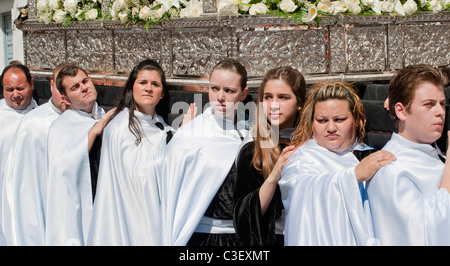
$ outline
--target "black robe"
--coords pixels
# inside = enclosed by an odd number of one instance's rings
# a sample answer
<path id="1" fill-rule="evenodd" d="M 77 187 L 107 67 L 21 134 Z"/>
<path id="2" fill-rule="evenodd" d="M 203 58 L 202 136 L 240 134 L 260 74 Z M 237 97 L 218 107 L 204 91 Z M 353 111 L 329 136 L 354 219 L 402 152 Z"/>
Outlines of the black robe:
<path id="1" fill-rule="evenodd" d="M 254 142 L 249 142 L 243 146 L 238 156 L 237 165 L 237 175 L 233 198 L 234 198 L 234 226 L 239 239 L 245 246 L 282 246 L 284 243 L 284 236 L 275 233 L 275 223 L 277 219 L 281 217 L 283 208 L 280 189 L 278 184 L 272 200 L 264 216 L 261 215 L 261 208 L 259 196 L 259 190 L 264 181 L 264 179 L 261 172 L 255 169 L 252 165 L 252 161 L 254 153 Z M 280 149 L 285 147 L 285 145 L 280 144 Z"/>

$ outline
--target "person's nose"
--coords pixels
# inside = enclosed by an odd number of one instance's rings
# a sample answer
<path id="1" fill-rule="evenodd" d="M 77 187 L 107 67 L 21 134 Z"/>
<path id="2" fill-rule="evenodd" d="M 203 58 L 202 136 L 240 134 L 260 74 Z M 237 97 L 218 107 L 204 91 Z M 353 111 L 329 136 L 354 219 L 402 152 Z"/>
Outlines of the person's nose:
<path id="1" fill-rule="evenodd" d="M 331 120 L 329 122 L 328 120 L 327 127 L 327 132 L 336 132 L 337 128 L 335 122 Z"/>
<path id="2" fill-rule="evenodd" d="M 217 94 L 217 101 L 222 103 L 223 102 L 225 101 L 225 94 L 223 90 L 221 89 L 220 89 Z"/>
<path id="3" fill-rule="evenodd" d="M 18 90 L 14 90 L 12 94 L 12 98 L 15 99 L 19 99 L 21 96 L 20 92 Z"/>

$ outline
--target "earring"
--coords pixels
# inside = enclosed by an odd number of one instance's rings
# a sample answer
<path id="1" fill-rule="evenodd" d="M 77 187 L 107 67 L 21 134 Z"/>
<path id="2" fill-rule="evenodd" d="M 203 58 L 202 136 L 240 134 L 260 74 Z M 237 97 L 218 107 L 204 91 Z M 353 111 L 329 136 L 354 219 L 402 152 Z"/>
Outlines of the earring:
<path id="1" fill-rule="evenodd" d="M 299 108 L 296 110 L 300 111 L 301 109 L 301 107 L 297 107 Z"/>

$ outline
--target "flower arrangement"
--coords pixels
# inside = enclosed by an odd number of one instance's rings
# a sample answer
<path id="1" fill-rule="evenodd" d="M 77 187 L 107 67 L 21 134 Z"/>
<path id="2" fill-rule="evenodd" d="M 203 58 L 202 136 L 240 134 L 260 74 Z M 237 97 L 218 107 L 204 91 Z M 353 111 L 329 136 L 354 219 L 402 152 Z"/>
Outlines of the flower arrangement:
<path id="1" fill-rule="evenodd" d="M 405 16 L 424 11 L 432 12 L 436 13 L 442 11 L 450 11 L 450 0 L 334 0 L 260 0 L 241 0 L 239 3 L 234 0 L 219 0 L 218 5 L 218 13 L 227 15 L 240 14 L 246 14 L 255 15 L 268 14 L 281 16 L 305 23 L 314 20 L 321 21 L 317 14 L 326 15 L 334 15 L 340 13 L 346 14 L 367 15 L 386 15 Z"/>
<path id="2" fill-rule="evenodd" d="M 193 17 L 200 16 L 203 12 L 203 0 L 115 0 L 110 2 L 110 8 L 108 13 L 106 15 L 104 19 L 119 20 L 124 23 L 129 23 L 136 24 L 143 21 L 147 30 L 150 24 L 156 24 L 165 19 L 181 17 Z"/>
<path id="3" fill-rule="evenodd" d="M 218 15 L 229 15 L 248 14 L 252 15 L 267 14 L 281 16 L 305 23 L 314 20 L 320 21 L 320 16 L 333 15 L 340 13 L 362 15 L 386 15 L 405 16 L 424 11 L 431 12 L 450 11 L 450 0 L 217 0 Z M 117 20 L 127 24 L 145 23 L 147 31 L 150 24 L 158 24 L 164 19 L 200 16 L 203 12 L 203 0 L 110 0 L 110 6 L 102 17 L 101 0 L 37 0 L 38 20 L 45 23 L 53 22 L 67 24 L 73 21 L 83 21 L 103 19 Z"/>
<path id="4" fill-rule="evenodd" d="M 89 20 L 96 20 L 102 18 L 101 0 L 37 0 L 38 21 L 46 23 L 46 24 L 52 22 L 58 23 L 62 23 L 67 26 L 71 21 L 80 21 L 85 22 Z"/>

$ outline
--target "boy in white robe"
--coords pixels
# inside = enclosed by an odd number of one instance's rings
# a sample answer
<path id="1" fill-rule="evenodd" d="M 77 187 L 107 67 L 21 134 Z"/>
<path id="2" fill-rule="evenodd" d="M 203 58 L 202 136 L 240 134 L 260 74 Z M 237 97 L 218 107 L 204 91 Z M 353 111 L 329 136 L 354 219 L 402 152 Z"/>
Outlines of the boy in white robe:
<path id="1" fill-rule="evenodd" d="M 57 87 L 62 96 L 64 102 L 72 108 L 67 110 L 51 124 L 48 137 L 48 170 L 46 218 L 46 245 L 84 245 L 88 234 L 91 220 L 93 200 L 95 189 L 91 179 L 95 180 L 96 176 L 91 175 L 92 167 L 90 160 L 90 156 L 97 137 L 102 133 L 103 124 L 107 118 L 103 109 L 96 103 L 97 93 L 93 83 L 84 70 L 73 65 L 62 68 L 56 79 Z"/>
<path id="2" fill-rule="evenodd" d="M 24 115 L 37 107 L 37 103 L 32 99 L 33 91 L 33 84 L 31 75 L 29 69 L 25 66 L 21 64 L 12 64 L 5 68 L 2 73 L 1 79 L 3 86 L 3 91 L 4 99 L 0 99 L 0 180 L 0 184 L 3 185 L 3 178 L 4 166 L 11 148 L 16 148 L 11 146 L 16 130 Z M 0 189 L 0 202 L 2 197 Z M 0 211 L 0 218 L 2 217 L 2 213 Z"/>
<path id="3" fill-rule="evenodd" d="M 391 151 L 397 157 L 397 161 L 380 170 L 367 185 L 365 208 L 368 218 L 368 222 L 372 224 L 372 236 L 377 244 L 386 245 L 450 245 L 450 199 L 448 183 L 448 162 L 444 164 L 440 158 L 440 152 L 432 145 L 441 136 L 445 121 L 445 108 L 446 100 L 443 88 L 448 81 L 446 77 L 437 69 L 427 65 L 417 65 L 406 67 L 398 71 L 392 78 L 389 85 L 389 110 L 391 118 L 395 121 L 398 128 L 398 134 L 394 133 L 391 139 L 382 150 Z"/>
<path id="4" fill-rule="evenodd" d="M 43 104 L 32 111 L 25 115 L 21 123 L 18 128 L 11 146 L 15 148 L 10 152 L 7 162 L 5 166 L 2 207 L 3 215 L 3 226 L 5 230 L 5 236 L 9 245 L 45 245 L 44 237 L 45 235 L 45 208 L 47 177 L 47 137 L 50 124 L 64 112 L 66 108 L 66 104 L 62 101 L 61 95 L 56 87 L 55 80 L 59 70 L 68 64 L 64 63 L 57 66 L 53 71 L 53 77 L 50 83 L 50 87 L 52 96 L 47 103 Z"/>

